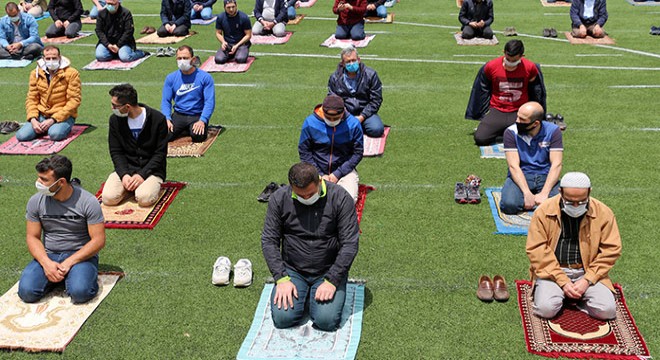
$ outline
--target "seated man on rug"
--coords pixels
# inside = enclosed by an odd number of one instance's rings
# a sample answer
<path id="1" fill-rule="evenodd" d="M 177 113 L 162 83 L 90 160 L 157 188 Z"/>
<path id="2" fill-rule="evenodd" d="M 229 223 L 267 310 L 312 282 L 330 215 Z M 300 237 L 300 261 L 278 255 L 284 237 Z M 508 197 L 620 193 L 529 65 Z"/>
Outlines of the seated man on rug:
<path id="1" fill-rule="evenodd" d="M 39 57 L 43 49 L 43 45 L 38 32 L 38 25 L 34 17 L 29 14 L 20 12 L 16 3 L 12 2 L 8 2 L 5 7 L 6 15 L 0 18 L 0 59 L 21 59 L 32 60 Z"/>
<path id="2" fill-rule="evenodd" d="M 595 318 L 603 320 L 616 318 L 616 307 L 613 283 L 607 275 L 621 254 L 622 245 L 616 220 L 611 209 L 598 200 L 590 197 L 591 181 L 586 174 L 578 172 L 569 172 L 562 177 L 560 184 L 560 196 L 556 196 L 541 204 L 534 213 L 529 228 L 526 246 L 526 252 L 531 264 L 530 269 L 531 278 L 535 281 L 533 313 L 541 318 L 553 318 L 561 309 L 565 300 L 577 302 L 578 308 Z"/>
<path id="3" fill-rule="evenodd" d="M 338 15 L 335 37 L 337 39 L 349 39 L 357 41 L 362 40 L 366 37 L 364 29 L 364 16 L 367 9 L 367 0 L 335 0 L 334 5 L 332 10 L 334 14 Z"/>
<path id="4" fill-rule="evenodd" d="M 60 49 L 50 44 L 43 49 L 43 58 L 38 60 L 36 68 L 30 74 L 28 92 L 26 98 L 26 106 L 27 122 L 16 132 L 16 140 L 21 141 L 31 141 L 37 137 L 47 135 L 54 141 L 60 141 L 67 137 L 73 127 L 81 101 L 81 83 L 78 71 L 70 66 L 70 59 L 60 55 Z"/>
<path id="5" fill-rule="evenodd" d="M 71 182 L 72 164 L 68 158 L 58 155 L 39 161 L 36 167 L 38 177 L 35 183 L 38 193 L 32 196 L 27 204 L 26 217 L 27 222 L 26 239 L 28 249 L 33 259 L 22 272 L 19 284 L 18 295 L 25 303 L 34 303 L 43 298 L 54 285 L 64 282 L 66 292 L 71 298 L 72 302 L 78 304 L 87 302 L 95 297 L 99 289 L 97 280 L 99 251 L 105 246 L 105 231 L 103 213 L 95 196 L 78 186 L 73 186 Z"/>
<path id="6" fill-rule="evenodd" d="M 114 206 L 120 203 L 133 192 L 139 206 L 146 207 L 152 206 L 158 199 L 162 183 L 166 176 L 167 142 L 167 124 L 164 115 L 158 111 L 138 102 L 138 93 L 130 84 L 121 84 L 114 87 L 109 91 L 113 115 L 110 116 L 108 138 L 110 155 L 114 166 L 114 172 L 110 174 L 104 185 L 102 193 L 102 203 L 108 206 Z"/>
<path id="7" fill-rule="evenodd" d="M 363 133 L 359 121 L 344 108 L 344 101 L 338 95 L 328 95 L 321 105 L 316 106 L 313 113 L 306 118 L 302 127 L 298 148 L 300 160 L 314 165 L 325 181 L 338 184 L 348 191 L 354 202 L 357 202 L 359 179 L 356 168 L 363 156 L 364 149 L 363 140 Z"/>
<path id="8" fill-rule="evenodd" d="M 488 62 L 479 70 L 473 85 L 465 115 L 466 119 L 481 120 L 474 134 L 475 143 L 479 146 L 487 146 L 493 144 L 497 138 L 502 136 L 505 129 L 512 125 L 516 120 L 516 112 L 521 105 L 529 101 L 537 101 L 545 110 L 546 91 L 540 67 L 524 57 L 524 46 L 521 40 L 511 40 L 504 46 L 504 55 Z"/>
<path id="9" fill-rule="evenodd" d="M 48 0 L 23 0 L 19 2 L 19 8 L 21 12 L 27 13 L 31 15 L 35 18 L 41 17 L 48 8 Z"/>
<path id="10" fill-rule="evenodd" d="M 218 0 L 190 0 L 192 5 L 190 18 L 191 20 L 196 19 L 210 20 L 214 16 L 212 7 L 216 2 Z"/>
<path id="11" fill-rule="evenodd" d="M 252 28 L 252 33 L 255 35 L 265 35 L 271 33 L 277 37 L 282 37 L 286 36 L 286 23 L 288 22 L 287 11 L 287 0 L 256 0 L 253 12 L 256 20 Z"/>
<path id="12" fill-rule="evenodd" d="M 355 48 L 351 46 L 343 49 L 340 54 L 341 61 L 338 65 L 336 70 L 330 77 L 328 81 L 328 94 L 334 94 L 343 98 L 346 108 L 350 114 L 354 115 L 362 125 L 363 132 L 368 136 L 377 138 L 382 136 L 384 132 L 384 126 L 378 112 L 382 103 L 382 84 L 376 71 L 362 63 Z"/>
<path id="13" fill-rule="evenodd" d="M 305 309 L 309 308 L 309 315 L 315 327 L 325 331 L 335 331 L 339 327 L 346 294 L 346 287 L 349 270 L 358 251 L 359 230 L 355 207 L 348 193 L 339 186 L 320 178 L 316 168 L 309 163 L 301 162 L 291 167 L 288 174 L 289 186 L 282 186 L 270 196 L 262 234 L 262 250 L 268 267 L 276 283 L 270 299 L 272 317 L 275 328 L 287 328 L 301 324 L 305 317 Z"/>
<path id="14" fill-rule="evenodd" d="M 167 117 L 168 141 L 172 141 L 183 136 L 191 136 L 193 142 L 202 142 L 206 140 L 208 135 L 208 125 L 215 107 L 215 90 L 214 81 L 211 75 L 204 71 L 199 69 L 192 63 L 195 59 L 193 49 L 186 44 L 177 49 L 176 55 L 178 70 L 167 75 L 162 91 L 161 112 Z"/>
<path id="15" fill-rule="evenodd" d="M 387 18 L 387 9 L 384 4 L 385 4 L 385 0 L 367 0 L 367 10 L 364 17 L 372 17 Z"/>
<path id="16" fill-rule="evenodd" d="M 508 167 L 508 173 L 501 194 L 500 210 L 504 213 L 513 215 L 525 210 L 532 210 L 549 198 L 559 193 L 558 182 L 562 167 L 563 153 L 563 144 L 562 133 L 559 127 L 552 123 L 543 121 L 544 115 L 542 106 L 536 102 L 527 102 L 518 109 L 516 122 L 504 131 L 504 150 Z"/>
<path id="17" fill-rule="evenodd" d="M 463 3 L 459 12 L 458 19 L 462 25 L 461 30 L 463 39 L 471 39 L 477 37 L 488 39 L 493 39 L 493 32 L 490 26 L 494 22 L 493 5 L 492 0 L 465 0 Z"/>
<path id="18" fill-rule="evenodd" d="M 190 17 L 192 9 L 192 5 L 190 0 L 162 0 L 160 15 L 162 24 L 156 32 L 159 37 L 180 36 L 185 36 L 189 34 L 189 30 L 191 26 Z"/>
<path id="19" fill-rule="evenodd" d="M 110 61 L 117 58 L 123 62 L 131 62 L 141 58 L 146 55 L 143 51 L 136 48 L 136 44 L 134 36 L 134 27 L 133 18 L 131 12 L 121 4 L 119 0 L 107 0 L 105 8 L 99 11 L 96 23 L 96 32 L 98 39 L 95 56 L 98 61 Z"/>
<path id="20" fill-rule="evenodd" d="M 46 30 L 45 34 L 47 38 L 51 38 L 65 36 L 68 38 L 76 38 L 82 26 L 81 17 L 83 10 L 82 4 L 80 0 L 50 0 L 48 8 L 50 15 L 54 22 Z"/>
<path id="21" fill-rule="evenodd" d="M 585 38 L 586 36 L 590 36 L 594 38 L 602 38 L 607 35 L 603 29 L 604 26 L 608 18 L 608 13 L 606 7 L 606 0 L 573 0 L 571 4 L 570 13 L 572 24 L 571 36 L 578 38 Z"/>
<path id="22" fill-rule="evenodd" d="M 246 63 L 249 55 L 250 41 L 252 34 L 252 26 L 248 16 L 237 8 L 236 0 L 224 0 L 224 7 L 225 11 L 219 14 L 216 21 L 216 37 L 221 44 L 220 48 L 216 53 L 214 58 L 215 64 L 224 64 L 233 59 L 237 63 Z"/>
<path id="23" fill-rule="evenodd" d="M 305 3 L 309 1 L 310 0 L 287 0 L 287 9 L 288 19 L 293 21 L 296 17 L 296 8 L 300 7 L 300 3 Z"/>

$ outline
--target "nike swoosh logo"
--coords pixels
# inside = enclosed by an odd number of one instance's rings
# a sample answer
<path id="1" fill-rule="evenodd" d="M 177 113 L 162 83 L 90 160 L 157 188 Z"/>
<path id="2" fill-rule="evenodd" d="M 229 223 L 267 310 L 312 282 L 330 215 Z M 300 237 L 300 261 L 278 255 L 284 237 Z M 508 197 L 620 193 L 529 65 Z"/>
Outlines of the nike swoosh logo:
<path id="1" fill-rule="evenodd" d="M 189 89 L 183 90 L 180 89 L 176 91 L 177 96 L 181 96 L 193 91 L 199 88 L 199 86 L 194 87 Z"/>

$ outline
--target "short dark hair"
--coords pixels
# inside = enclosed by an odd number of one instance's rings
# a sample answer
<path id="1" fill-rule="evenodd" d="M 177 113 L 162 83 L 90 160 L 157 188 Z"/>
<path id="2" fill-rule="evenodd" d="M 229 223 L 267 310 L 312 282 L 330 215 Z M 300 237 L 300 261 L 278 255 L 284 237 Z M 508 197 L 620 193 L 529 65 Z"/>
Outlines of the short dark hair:
<path id="1" fill-rule="evenodd" d="M 298 188 L 306 188 L 309 184 L 313 183 L 317 184 L 320 182 L 318 170 L 311 164 L 305 162 L 301 162 L 293 165 L 290 169 L 288 175 L 289 184 Z"/>
<path id="2" fill-rule="evenodd" d="M 177 53 L 179 51 L 186 50 L 190 53 L 191 57 L 194 57 L 194 52 L 192 48 L 188 45 L 182 45 L 177 49 Z"/>
<path id="3" fill-rule="evenodd" d="M 35 166 L 37 173 L 43 173 L 53 169 L 55 175 L 57 179 L 61 178 L 65 178 L 66 182 L 70 182 L 72 171 L 72 164 L 70 160 L 66 157 L 61 155 L 53 155 L 52 157 L 43 159 Z"/>
<path id="4" fill-rule="evenodd" d="M 57 51 L 58 56 L 60 56 L 61 53 L 59 48 L 56 46 L 52 45 L 48 45 L 43 48 L 42 53 L 46 51 L 51 50 L 53 49 Z"/>
<path id="5" fill-rule="evenodd" d="M 19 10 L 19 9 L 18 5 L 14 2 L 8 2 L 5 7 L 5 11 L 14 10 Z"/>
<path id="6" fill-rule="evenodd" d="M 524 45 L 522 41 L 520 40 L 511 40 L 506 43 L 504 50 L 505 54 L 510 56 L 514 56 L 523 55 L 524 53 Z"/>
<path id="7" fill-rule="evenodd" d="M 131 85 L 127 83 L 124 84 L 116 85 L 109 91 L 109 95 L 116 98 L 122 104 L 120 105 L 129 104 L 135 107 L 138 103 L 138 95 L 136 89 Z"/>

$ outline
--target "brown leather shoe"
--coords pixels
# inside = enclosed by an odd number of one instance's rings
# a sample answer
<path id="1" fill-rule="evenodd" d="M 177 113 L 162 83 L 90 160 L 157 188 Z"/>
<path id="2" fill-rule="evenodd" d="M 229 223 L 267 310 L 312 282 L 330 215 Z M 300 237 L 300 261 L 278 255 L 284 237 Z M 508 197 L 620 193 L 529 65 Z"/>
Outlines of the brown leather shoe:
<path id="1" fill-rule="evenodd" d="M 510 298 L 506 282 L 504 277 L 500 275 L 495 275 L 493 279 L 494 287 L 494 298 L 496 301 L 505 302 Z"/>
<path id="2" fill-rule="evenodd" d="M 486 275 L 482 275 L 479 280 L 477 292 L 477 296 L 480 300 L 485 302 L 489 302 L 493 301 L 494 294 L 493 289 L 494 288 L 493 283 L 490 278 Z"/>

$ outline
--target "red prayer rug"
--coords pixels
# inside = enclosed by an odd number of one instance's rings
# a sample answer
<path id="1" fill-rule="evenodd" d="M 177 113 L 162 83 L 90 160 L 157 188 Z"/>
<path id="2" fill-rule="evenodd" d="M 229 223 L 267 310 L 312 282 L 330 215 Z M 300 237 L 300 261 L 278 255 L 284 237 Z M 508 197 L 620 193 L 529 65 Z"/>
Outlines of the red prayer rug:
<path id="1" fill-rule="evenodd" d="M 559 0 L 558 1 L 552 2 L 550 3 L 545 0 L 540 0 L 542 5 L 545 7 L 570 7 L 572 2 Z"/>
<path id="2" fill-rule="evenodd" d="M 161 186 L 159 197 L 155 204 L 150 207 L 140 207 L 134 197 L 130 196 L 117 206 L 107 206 L 102 203 L 101 198 L 104 184 L 102 184 L 96 195 L 103 212 L 105 223 L 105 228 L 130 229 L 153 229 L 157 224 L 167 209 L 174 200 L 181 189 L 185 187 L 186 183 L 180 182 L 163 182 Z"/>
<path id="3" fill-rule="evenodd" d="M 359 184 L 358 193 L 358 197 L 355 206 L 356 206 L 356 210 L 358 222 L 358 226 L 360 224 L 365 204 L 367 194 L 371 191 L 376 190 L 375 187 L 367 185 L 361 184 Z"/>
<path id="4" fill-rule="evenodd" d="M 15 135 L 4 143 L 0 145 L 0 154 L 17 155 L 49 155 L 57 153 L 66 147 L 71 142 L 83 133 L 89 126 L 87 125 L 74 125 L 70 133 L 65 139 L 58 141 L 51 141 L 48 135 L 34 139 L 35 140 L 21 142 L 17 140 Z"/>
<path id="5" fill-rule="evenodd" d="M 386 141 L 390 131 L 391 127 L 386 125 L 384 129 L 384 134 L 378 138 L 374 138 L 364 135 L 363 139 L 364 145 L 363 156 L 368 157 L 379 156 L 383 154 L 385 149 Z"/>
<path id="6" fill-rule="evenodd" d="M 92 35 L 92 32 L 79 32 L 77 37 L 71 38 L 69 38 L 65 36 L 50 38 L 48 38 L 45 36 L 42 37 L 41 40 L 44 44 L 66 44 L 71 43 L 79 39 L 81 39 Z"/>
<path id="7" fill-rule="evenodd" d="M 247 62 L 242 64 L 231 61 L 224 64 L 215 64 L 214 56 L 210 56 L 201 66 L 200 69 L 210 73 L 211 72 L 227 72 L 236 73 L 245 72 L 249 69 L 255 58 L 251 56 L 248 57 Z"/>
<path id="8" fill-rule="evenodd" d="M 553 319 L 548 320 L 532 315 L 532 285 L 531 281 L 517 280 L 518 302 L 528 351 L 535 354 L 555 358 L 560 357 L 602 359 L 617 359 L 626 360 L 650 358 L 650 354 L 642 336 L 639 332 L 625 302 L 621 286 L 614 283 L 617 307 L 616 312 L 616 319 L 607 321 L 598 320 L 577 309 L 574 305 L 565 305 L 564 309 Z"/>
<path id="9" fill-rule="evenodd" d="M 286 35 L 283 37 L 277 37 L 273 35 L 252 35 L 250 41 L 252 44 L 269 45 L 278 45 L 287 43 L 290 39 L 293 33 L 291 32 L 286 32 Z"/>

